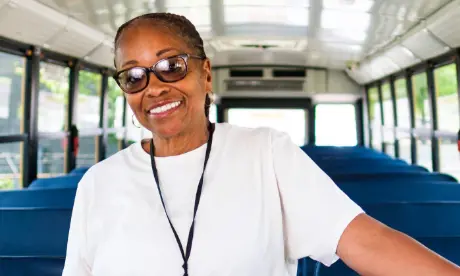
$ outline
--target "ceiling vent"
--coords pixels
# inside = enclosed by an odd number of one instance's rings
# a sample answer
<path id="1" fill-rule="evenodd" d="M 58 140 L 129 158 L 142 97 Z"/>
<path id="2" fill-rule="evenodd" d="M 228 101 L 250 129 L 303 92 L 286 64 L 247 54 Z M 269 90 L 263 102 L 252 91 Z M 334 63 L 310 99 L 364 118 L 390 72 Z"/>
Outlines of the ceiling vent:
<path id="1" fill-rule="evenodd" d="M 269 92 L 278 92 L 282 91 L 299 92 L 303 92 L 305 80 L 271 80 L 253 79 L 251 80 L 226 80 L 225 83 L 226 87 L 226 91 L 231 92 L 237 91 L 241 92 L 246 91 L 257 91 L 266 93 Z"/>

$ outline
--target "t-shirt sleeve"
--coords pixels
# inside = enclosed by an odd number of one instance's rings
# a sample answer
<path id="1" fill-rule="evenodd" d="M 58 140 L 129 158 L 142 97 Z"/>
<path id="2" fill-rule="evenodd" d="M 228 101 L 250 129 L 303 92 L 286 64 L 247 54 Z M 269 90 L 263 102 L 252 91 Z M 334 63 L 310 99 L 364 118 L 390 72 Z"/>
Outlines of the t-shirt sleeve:
<path id="1" fill-rule="evenodd" d="M 67 246 L 67 250 L 65 263 L 62 276 L 91 276 L 90 268 L 86 261 L 87 246 L 86 237 L 86 229 L 88 214 L 88 205 L 90 204 L 91 190 L 93 183 L 90 169 L 83 177 L 78 186 L 74 203 L 68 239 Z"/>
<path id="2" fill-rule="evenodd" d="M 339 189 L 329 176 L 324 173 L 299 146 L 295 145 L 287 134 L 272 130 L 271 142 L 274 167 L 281 199 L 287 256 L 293 259 L 299 259 L 307 256 L 329 266 L 339 259 L 336 252 L 340 237 L 350 222 L 359 214 L 364 211 Z"/>

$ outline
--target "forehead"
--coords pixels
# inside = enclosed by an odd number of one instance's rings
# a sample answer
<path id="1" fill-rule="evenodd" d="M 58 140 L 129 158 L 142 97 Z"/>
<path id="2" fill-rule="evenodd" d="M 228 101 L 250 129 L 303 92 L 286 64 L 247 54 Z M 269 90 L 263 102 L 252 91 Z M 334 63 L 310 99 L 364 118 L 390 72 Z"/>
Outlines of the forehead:
<path id="1" fill-rule="evenodd" d="M 181 52 L 188 52 L 189 50 L 185 41 L 170 29 L 165 27 L 160 26 L 156 27 L 153 23 L 143 23 L 130 26 L 124 30 L 118 41 L 118 46 L 116 52 L 116 63 L 118 68 L 125 62 L 134 60 L 140 65 L 151 66 L 152 63 L 169 54 L 174 54 L 173 51 L 167 53 L 159 56 L 156 55 L 160 51 L 169 48 L 173 48 Z"/>

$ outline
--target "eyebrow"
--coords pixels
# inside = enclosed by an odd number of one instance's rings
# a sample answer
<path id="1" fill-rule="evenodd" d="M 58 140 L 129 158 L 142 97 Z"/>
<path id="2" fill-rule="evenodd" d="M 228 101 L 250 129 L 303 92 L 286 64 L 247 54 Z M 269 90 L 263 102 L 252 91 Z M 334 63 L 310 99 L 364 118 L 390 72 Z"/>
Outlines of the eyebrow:
<path id="1" fill-rule="evenodd" d="M 167 48 L 160 50 L 156 53 L 157 58 L 158 57 L 170 51 L 177 50 L 175 51 L 179 51 L 178 49 L 173 47 L 168 47 L 170 48 Z M 124 67 L 128 65 L 135 65 L 139 63 L 135 60 L 130 60 L 124 63 L 123 63 L 122 67 Z"/>
<path id="2" fill-rule="evenodd" d="M 158 57 L 167 52 L 174 50 L 179 51 L 177 48 L 169 47 L 170 48 L 166 48 L 161 50 L 156 53 L 157 58 Z"/>

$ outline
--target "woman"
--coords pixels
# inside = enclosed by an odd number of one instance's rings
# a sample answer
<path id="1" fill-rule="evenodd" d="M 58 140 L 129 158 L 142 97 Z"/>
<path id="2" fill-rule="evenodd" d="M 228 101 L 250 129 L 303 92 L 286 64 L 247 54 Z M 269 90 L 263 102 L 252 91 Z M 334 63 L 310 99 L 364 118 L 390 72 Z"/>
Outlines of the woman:
<path id="1" fill-rule="evenodd" d="M 224 124 L 211 125 L 207 117 L 212 90 L 211 67 L 203 48 L 203 42 L 194 26 L 185 17 L 164 13 L 142 15 L 126 23 L 118 31 L 115 41 L 115 77 L 138 121 L 153 134 L 153 139 L 135 144 L 91 168 L 79 184 L 70 229 L 64 276 L 171 275 L 228 275 L 243 276 L 266 275 L 295 275 L 297 259 L 308 256 L 329 266 L 340 257 L 351 267 L 364 275 L 460 275 L 460 270 L 404 235 L 390 229 L 369 217 L 336 186 L 285 134 L 269 129 L 247 129 Z"/>

